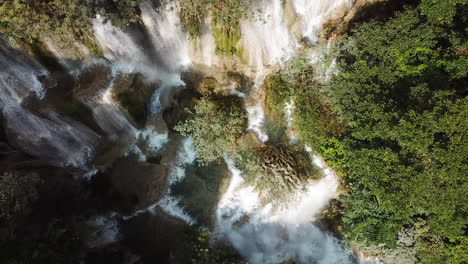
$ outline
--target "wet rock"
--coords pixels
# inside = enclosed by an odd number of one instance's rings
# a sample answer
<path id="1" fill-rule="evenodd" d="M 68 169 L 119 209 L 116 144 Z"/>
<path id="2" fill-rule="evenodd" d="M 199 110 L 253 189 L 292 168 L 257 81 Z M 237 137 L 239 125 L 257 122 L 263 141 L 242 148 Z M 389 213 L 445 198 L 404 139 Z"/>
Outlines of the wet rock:
<path id="1" fill-rule="evenodd" d="M 185 178 L 180 182 L 175 184 L 171 189 L 173 194 L 181 198 L 182 204 L 189 214 L 197 220 L 197 223 L 203 226 L 210 227 L 214 226 L 215 222 L 215 211 L 219 200 L 223 193 L 223 182 L 229 180 L 230 175 L 224 162 L 217 164 L 212 164 L 208 166 L 188 166 L 186 169 Z"/>
<path id="2" fill-rule="evenodd" d="M 113 95 L 123 108 L 125 108 L 135 121 L 141 126 L 143 126 L 146 120 L 147 112 L 148 107 L 151 102 L 151 97 L 155 91 L 159 86 L 159 84 L 153 83 L 147 83 L 141 75 L 121 75 L 117 80 L 115 88 L 113 90 Z"/>
<path id="3" fill-rule="evenodd" d="M 125 239 L 121 242 L 136 254 L 142 257 L 143 263 L 157 263 L 182 264 L 191 263 L 193 247 L 192 241 L 197 235 L 197 231 L 183 222 L 166 214 L 161 210 L 157 209 L 154 215 L 148 213 L 139 215 L 123 223 L 121 227 L 121 233 Z"/>
<path id="4" fill-rule="evenodd" d="M 165 189 L 167 170 L 164 166 L 157 164 L 153 164 L 145 162 L 138 162 L 135 157 L 129 156 L 117 159 L 110 173 L 110 182 L 115 191 L 119 193 L 121 198 L 122 204 L 119 204 L 117 210 L 124 215 L 131 215 L 136 211 L 145 208 L 159 200 L 162 196 Z"/>
<path id="5" fill-rule="evenodd" d="M 215 95 L 224 96 L 228 96 L 234 94 L 239 94 L 240 91 L 245 93 L 249 82 L 248 78 L 236 72 L 230 71 L 221 70 L 215 71 L 208 71 L 204 70 L 206 71 L 187 73 L 184 75 L 184 79 L 188 86 L 203 96 Z"/>

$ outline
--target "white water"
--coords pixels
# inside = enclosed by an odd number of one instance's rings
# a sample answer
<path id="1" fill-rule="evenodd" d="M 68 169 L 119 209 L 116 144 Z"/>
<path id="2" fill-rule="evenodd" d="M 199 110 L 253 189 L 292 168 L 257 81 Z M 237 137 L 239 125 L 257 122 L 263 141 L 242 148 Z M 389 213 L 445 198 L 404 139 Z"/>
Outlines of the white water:
<path id="1" fill-rule="evenodd" d="M 169 141 L 168 133 L 167 132 L 163 133 L 159 133 L 154 126 L 149 126 L 143 130 L 139 131 L 138 135 L 138 139 L 143 142 L 147 144 L 144 145 L 147 146 L 148 150 L 152 152 L 152 153 L 156 153 L 160 151 Z"/>
<path id="2" fill-rule="evenodd" d="M 94 149 L 99 143 L 99 137 L 91 130 L 75 121 L 59 115 L 52 109 L 48 108 L 41 111 L 40 115 L 32 113 L 22 105 L 23 101 L 30 96 L 40 100 L 46 96 L 46 89 L 41 82 L 38 77 L 48 78 L 48 72 L 31 56 L 22 50 L 11 48 L 5 39 L 0 37 L 0 79 L 0 105 L 8 138 L 24 151 L 29 154 L 56 166 L 84 168 L 93 155 Z"/>
<path id="3" fill-rule="evenodd" d="M 268 136 L 263 130 L 263 125 L 265 118 L 265 116 L 264 111 L 262 106 L 258 104 L 257 104 L 250 106 L 246 106 L 247 115 L 248 119 L 248 127 L 247 129 L 252 131 L 256 133 L 258 138 L 261 142 L 265 142 L 268 141 Z"/>
<path id="4" fill-rule="evenodd" d="M 192 39 L 188 41 L 189 45 L 189 53 L 191 60 L 193 64 L 198 64 L 208 66 L 212 66 L 219 65 L 222 60 L 222 58 L 215 53 L 216 48 L 215 39 L 212 33 L 211 17 L 209 15 L 206 19 L 202 29 L 201 35 L 196 39 Z"/>
<path id="5" fill-rule="evenodd" d="M 294 115 L 295 105 L 294 99 L 292 96 L 289 101 L 285 103 L 284 111 L 285 119 L 287 123 L 288 136 L 290 140 L 289 144 L 292 145 L 296 144 L 299 140 L 297 131 L 295 131 L 294 126 L 294 118 L 293 113 Z"/>
<path id="6" fill-rule="evenodd" d="M 198 153 L 193 143 L 192 138 L 184 138 L 179 149 L 175 163 L 171 167 L 168 180 L 168 186 L 165 194 L 163 198 L 158 202 L 158 206 L 164 211 L 170 215 L 174 216 L 184 221 L 189 224 L 193 224 L 197 222 L 192 218 L 188 214 L 179 204 L 181 198 L 175 197 L 171 194 L 171 186 L 176 183 L 181 181 L 185 176 L 185 167 L 193 163 L 196 159 Z"/>
<path id="7" fill-rule="evenodd" d="M 325 232 L 321 231 L 313 222 L 320 212 L 336 194 L 339 181 L 333 171 L 326 167 L 320 158 L 314 156 L 314 163 L 322 169 L 324 174 L 323 179 L 310 183 L 304 192 L 292 193 L 293 199 L 288 202 L 287 206 L 281 207 L 274 207 L 270 204 L 263 205 L 259 202 L 261 194 L 256 191 L 253 186 L 245 186 L 241 171 L 237 169 L 230 158 L 226 157 L 225 160 L 232 176 L 228 189 L 219 202 L 216 213 L 218 238 L 227 239 L 243 256 L 250 264 L 274 264 L 293 259 L 298 263 L 305 264 L 315 263 L 320 264 L 340 264 L 355 263 L 356 261 L 350 252 L 336 239 Z M 247 221 L 238 222 L 246 217 Z M 378 263 L 373 260 L 367 263 Z"/>
<path id="8" fill-rule="evenodd" d="M 135 141 L 137 134 L 137 130 L 130 122 L 118 103 L 113 100 L 112 95 L 112 91 L 114 87 L 115 81 L 121 73 L 115 66 L 112 70 L 112 78 L 107 87 L 97 92 L 97 94 L 90 97 L 82 98 L 82 101 L 89 106 L 93 113 L 93 117 L 102 130 L 106 133 L 109 138 L 113 140 L 118 140 L 120 137 L 125 136 Z"/>
<path id="9" fill-rule="evenodd" d="M 65 167 L 69 166 L 79 168 L 84 168 L 89 160 L 94 156 L 94 148 L 99 145 L 99 138 L 96 134 L 86 127 L 70 119 L 64 118 L 53 111 L 49 109 L 44 111 L 44 117 L 40 117 L 19 106 L 3 108 L 5 121 L 5 125 L 9 130 L 14 132 L 10 138 L 22 149 L 26 152 L 41 159 L 49 162 L 54 165 Z"/>
<path id="10" fill-rule="evenodd" d="M 197 223 L 180 205 L 181 201 L 181 197 L 174 197 L 171 192 L 172 185 L 182 180 L 185 176 L 185 167 L 194 163 L 197 157 L 198 153 L 193 143 L 192 138 L 184 138 L 182 141 L 178 150 L 176 159 L 170 168 L 166 190 L 162 199 L 144 209 L 139 210 L 132 215 L 123 217 L 124 221 L 130 219 L 140 214 L 147 212 L 153 214 L 157 213 L 156 208 L 158 207 L 163 210 L 167 214 L 182 220 L 191 225 Z"/>
<path id="11" fill-rule="evenodd" d="M 242 35 L 241 42 L 248 65 L 252 67 L 257 74 L 262 74 L 267 66 L 274 66 L 280 64 L 285 60 L 293 53 L 296 43 L 285 22 L 282 0 L 261 0 L 251 10 L 261 9 L 261 13 L 256 13 L 254 17 L 246 20 L 242 20 L 240 24 Z"/>
<path id="12" fill-rule="evenodd" d="M 0 37 L 0 107 L 7 105 L 17 105 L 22 103 L 23 99 L 28 96 L 33 95 L 40 99 L 44 98 L 47 92 L 38 78 L 40 76 L 46 77 L 49 75 L 48 71 L 31 56 L 22 50 L 11 47 L 7 40 L 1 36 Z"/>
<path id="13" fill-rule="evenodd" d="M 317 34 L 325 20 L 334 12 L 340 11 L 339 8 L 349 8 L 352 6 L 353 0 L 291 0 L 295 11 L 297 15 L 301 18 L 301 25 L 302 33 L 303 37 L 307 38 L 311 43 L 315 43 L 319 40 Z"/>
<path id="14" fill-rule="evenodd" d="M 220 201 L 216 214 L 218 231 L 251 263 L 277 263 L 294 257 L 299 263 L 352 263 L 352 258 L 336 239 L 318 229 L 312 222 L 320 211 L 336 193 L 338 182 L 330 169 L 324 168 L 317 158 L 313 160 L 323 168 L 325 177 L 319 181 L 309 184 L 305 192 L 292 194 L 294 202 L 283 208 L 275 208 L 271 205 L 260 205 L 260 194 L 251 186 L 244 186 L 241 172 L 235 168 L 232 161 L 227 158 L 226 162 L 232 174 L 230 186 Z M 206 29 L 199 41 L 188 41 L 187 36 L 181 29 L 175 8 L 166 7 L 159 15 L 148 2 L 140 6 L 142 13 L 142 20 L 152 38 L 156 58 L 150 58 L 130 35 L 98 17 L 93 21 L 96 37 L 107 59 L 129 68 L 131 72 L 140 72 L 150 81 L 161 81 L 162 85 L 152 97 L 152 110 L 155 114 L 159 114 L 164 106 L 166 89 L 182 85 L 179 74 L 193 62 L 211 66 L 216 64 L 219 60 L 214 51 L 214 37 Z M 292 54 L 298 45 L 285 21 L 282 0 L 264 0 L 258 4 L 263 12 L 258 15 L 256 19 L 241 21 L 242 43 L 248 65 L 253 72 L 249 74 L 256 82 L 256 87 L 260 87 L 263 79 L 269 71 L 278 66 Z M 158 152 L 167 142 L 167 134 L 155 134 L 155 130 L 137 131 L 112 99 L 112 83 L 97 98 L 89 103 L 95 118 L 103 130 L 112 138 L 117 138 L 123 133 L 128 133 L 145 140 L 151 149 Z M 170 185 L 185 178 L 185 167 L 196 159 L 196 152 L 190 139 L 185 139 L 183 143 L 176 162 L 171 169 L 167 191 L 163 199 L 140 212 L 153 212 L 157 205 L 168 213 L 190 223 L 195 223 L 179 205 L 180 199 L 171 195 Z M 350 5 L 351 0 L 291 0 L 294 8 L 301 20 L 302 35 L 312 42 L 316 42 L 318 29 L 330 13 L 343 4 Z M 268 137 L 262 130 L 264 115 L 261 103 L 257 102 L 246 107 L 250 118 L 248 128 L 258 134 L 261 141 L 267 141 Z M 36 84 L 37 77 L 27 78 L 32 83 L 27 90 L 8 85 L 8 89 L 2 89 L 2 93 L 8 93 L 11 99 L 20 103 L 31 87 L 39 98 L 43 89 Z M 104 237 L 115 237 L 112 227 L 109 232 L 103 232 Z M 239 225 L 234 224 L 244 217 L 249 217 L 246 223 Z M 291 104 L 286 110 L 287 117 L 292 110 Z M 3 84 L 8 80 L 0 78 Z M 107 223 L 101 219 L 98 223 Z"/>
<path id="15" fill-rule="evenodd" d="M 155 50 L 160 64 L 169 72 L 175 73 L 187 68 L 190 66 L 191 62 L 188 51 L 187 35 L 182 29 L 175 2 L 171 2 L 165 5 L 161 13 L 157 13 L 151 3 L 145 1 L 140 5 L 141 13 L 141 18 L 149 33 Z"/>

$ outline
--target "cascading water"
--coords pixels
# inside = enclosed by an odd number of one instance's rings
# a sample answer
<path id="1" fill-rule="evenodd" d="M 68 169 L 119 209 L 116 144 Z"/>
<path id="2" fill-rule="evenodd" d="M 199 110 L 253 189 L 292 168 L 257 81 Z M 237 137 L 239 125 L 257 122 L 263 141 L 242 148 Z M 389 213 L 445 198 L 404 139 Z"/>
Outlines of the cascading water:
<path id="1" fill-rule="evenodd" d="M 121 110 L 119 104 L 112 99 L 112 91 L 114 87 L 116 79 L 121 75 L 126 73 L 119 67 L 113 67 L 112 66 L 110 80 L 105 88 L 91 91 L 91 95 L 84 96 L 80 99 L 92 110 L 94 119 L 101 128 L 108 136 L 112 140 L 116 140 L 123 136 L 127 138 L 131 141 L 135 141 L 137 134 L 137 130 L 130 122 L 123 111 Z"/>
<path id="2" fill-rule="evenodd" d="M 169 142 L 168 131 L 160 132 L 152 125 L 161 118 L 161 112 L 171 101 L 174 87 L 184 86 L 180 76 L 181 72 L 200 65 L 204 67 L 220 66 L 224 58 L 215 54 L 215 43 L 208 17 L 199 40 L 190 40 L 187 33 L 182 30 L 175 0 L 157 12 L 148 0 L 140 5 L 141 19 L 152 42 L 152 52 L 147 52 L 128 32 L 118 28 L 98 16 L 92 21 L 96 39 L 104 54 L 111 72 L 110 81 L 81 100 L 92 110 L 95 121 L 108 137 L 115 141 L 128 138 L 126 153 L 131 150 L 139 155 L 141 162 L 145 161 L 148 150 L 157 153 Z M 313 222 L 319 213 L 336 194 L 339 182 L 331 169 L 327 168 L 317 156 L 313 160 L 325 176 L 319 180 L 308 184 L 306 190 L 293 193 L 291 202 L 284 207 L 261 203 L 261 194 L 254 187 L 245 185 L 242 175 L 228 156 L 225 160 L 232 176 L 228 189 L 219 202 L 216 212 L 216 227 L 219 237 L 226 239 L 251 263 L 271 264 L 293 259 L 299 263 L 310 264 L 354 263 L 358 260 L 336 239 L 318 228 Z M 58 115 L 52 110 L 43 110 L 39 116 L 22 107 L 23 100 L 32 95 L 40 99 L 45 96 L 45 89 L 39 77 L 49 74 L 42 66 L 31 58 L 0 42 L 0 67 L 7 70 L 0 75 L 0 103 L 7 128 L 14 132 L 18 144 L 30 154 L 41 157 L 61 166 L 85 167 L 93 153 L 94 149 L 99 143 L 99 137 L 89 129 L 78 123 Z M 288 59 L 303 42 L 301 38 L 306 38 L 312 43 L 317 42 L 317 33 L 327 17 L 339 7 L 349 7 L 353 0 L 290 0 L 285 2 L 280 0 L 258 0 L 254 8 L 262 10 L 251 18 L 240 21 L 242 35 L 241 40 L 246 68 L 244 73 L 254 81 L 253 92 L 249 95 L 235 93 L 245 98 L 249 120 L 248 129 L 256 132 L 261 142 L 268 141 L 268 136 L 262 129 L 264 118 L 261 88 L 264 78 Z M 121 76 L 130 73 L 141 73 L 148 82 L 161 84 L 150 100 L 149 113 L 153 123 L 138 130 L 118 103 L 114 101 L 112 95 L 115 83 Z M 126 219 L 144 212 L 155 212 L 156 207 L 190 224 L 196 223 L 179 205 L 180 199 L 171 195 L 171 185 L 183 179 L 186 167 L 195 161 L 197 154 L 190 137 L 182 141 L 176 160 L 170 168 L 167 188 L 162 199 Z M 100 217 L 93 219 L 90 224 L 100 230 L 102 236 L 92 245 L 97 247 L 117 240 L 118 229 L 112 214 L 110 218 Z M 291 5 L 300 24 L 301 36 L 296 35 L 286 16 L 286 5 Z M 55 45 L 54 40 L 46 40 L 47 46 L 60 58 L 68 56 Z M 286 118 L 291 129 L 292 123 L 293 100 L 286 105 Z M 138 141 L 145 142 L 147 149 L 139 148 Z M 60 60 L 66 67 L 71 69 L 66 60 Z"/>
<path id="3" fill-rule="evenodd" d="M 4 123 L 9 139 L 24 151 L 53 165 L 65 167 L 85 168 L 94 153 L 95 147 L 99 145 L 99 136 L 86 127 L 70 119 L 61 116 L 48 107 L 41 110 L 41 115 L 35 114 L 22 105 L 24 99 L 33 96 L 38 99 L 44 99 L 46 90 L 39 78 L 47 78 L 49 73 L 31 56 L 24 51 L 10 47 L 6 39 L 0 36 L 0 67 L 2 71 L 0 75 L 0 104 L 4 119 Z"/>
<path id="4" fill-rule="evenodd" d="M 323 231 L 313 224 L 313 220 L 327 204 L 329 200 L 335 196 L 339 184 L 336 176 L 330 168 L 326 168 L 322 160 L 318 157 L 314 157 L 314 163 L 323 171 L 324 177 L 320 180 L 308 184 L 304 192 L 298 191 L 292 194 L 292 198 L 285 207 L 276 207 L 271 204 L 262 205 L 260 201 L 261 194 L 257 192 L 253 186 L 245 186 L 241 171 L 236 168 L 233 161 L 227 156 L 225 160 L 232 176 L 229 187 L 221 199 L 216 212 L 218 238 L 227 239 L 244 257 L 251 264 L 274 264 L 293 259 L 298 263 L 305 264 L 313 263 L 322 264 L 340 264 L 355 263 L 360 262 L 335 238 Z M 375 259 L 360 263 L 378 263 Z"/>
<path id="5" fill-rule="evenodd" d="M 292 0 L 292 4 L 297 15 L 301 18 L 301 22 L 302 36 L 308 39 L 311 43 L 315 43 L 319 40 L 317 34 L 320 29 L 325 21 L 333 12 L 337 12 L 341 8 L 349 8 L 353 5 L 353 0 Z"/>
<path id="6" fill-rule="evenodd" d="M 242 36 L 241 42 L 248 65 L 253 68 L 255 73 L 265 77 L 264 71 L 267 66 L 274 66 L 279 64 L 285 60 L 293 53 L 296 43 L 286 24 L 281 0 L 262 0 L 253 7 L 253 10 L 262 10 L 254 15 L 253 18 L 242 20 L 240 24 L 241 28 Z"/>
<path id="7" fill-rule="evenodd" d="M 158 207 L 168 214 L 179 219 L 180 219 L 189 224 L 195 224 L 196 222 L 180 205 L 180 198 L 174 197 L 171 193 L 171 186 L 180 181 L 185 177 L 185 167 L 194 163 L 198 154 L 191 138 L 184 138 L 178 150 L 177 156 L 175 161 L 172 165 L 169 172 L 168 181 L 165 193 L 162 199 L 144 209 L 139 210 L 132 215 L 123 217 L 124 221 L 146 212 L 155 214 L 156 210 L 156 207 Z"/>
<path id="8" fill-rule="evenodd" d="M 60 116 L 56 113 L 49 109 L 44 110 L 44 117 L 40 117 L 21 107 L 17 106 L 12 106 L 3 110 L 6 128 L 11 132 L 10 140 L 16 143 L 22 149 L 28 153 L 41 159 L 47 161 L 53 165 L 57 165 L 63 167 L 85 168 L 87 163 L 93 157 L 95 147 L 99 145 L 99 138 L 96 134 L 86 127 L 72 120 Z"/>
<path id="9" fill-rule="evenodd" d="M 193 164 L 197 157 L 198 153 L 195 147 L 191 138 L 184 138 L 178 152 L 175 164 L 171 168 L 169 175 L 168 186 L 166 193 L 161 201 L 158 202 L 158 206 L 160 206 L 164 211 L 170 215 L 177 217 L 183 220 L 189 224 L 194 224 L 195 220 L 191 218 L 179 204 L 180 203 L 180 199 L 171 195 L 171 186 L 176 183 L 182 180 L 185 176 L 185 167 L 188 165 Z"/>
<path id="10" fill-rule="evenodd" d="M 186 33 L 182 29 L 176 7 L 174 2 L 166 4 L 160 13 L 156 12 L 151 3 L 147 1 L 140 4 L 141 14 L 141 18 L 149 33 L 155 50 L 160 64 L 169 72 L 176 73 L 190 66 L 191 62 L 188 51 L 188 41 Z"/>
<path id="11" fill-rule="evenodd" d="M 46 91 L 39 79 L 41 77 L 46 77 L 49 75 L 48 71 L 31 56 L 24 51 L 11 47 L 9 41 L 1 35 L 0 37 L 0 67 L 2 70 L 0 73 L 0 83 L 1 87 L 0 92 L 0 106 L 15 105 L 21 104 L 24 98 L 33 94 L 39 99 L 45 98 Z"/>
<path id="12" fill-rule="evenodd" d="M 107 216 L 100 216 L 94 217 L 86 222 L 87 223 L 92 232 L 90 240 L 88 242 L 89 247 L 94 248 L 98 247 L 102 247 L 111 243 L 113 243 L 119 240 L 119 228 L 117 220 L 117 215 L 113 214 Z"/>

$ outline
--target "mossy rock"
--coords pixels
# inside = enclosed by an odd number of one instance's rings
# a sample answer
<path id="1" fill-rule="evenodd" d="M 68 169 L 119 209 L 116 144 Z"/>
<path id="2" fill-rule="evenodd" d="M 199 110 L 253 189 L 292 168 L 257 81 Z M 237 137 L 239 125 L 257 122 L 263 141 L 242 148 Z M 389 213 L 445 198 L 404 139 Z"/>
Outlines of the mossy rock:
<path id="1" fill-rule="evenodd" d="M 241 56 L 238 58 L 242 58 L 243 54 L 242 48 L 241 48 L 239 43 L 241 36 L 241 29 L 237 21 L 234 25 L 229 28 L 222 26 L 214 26 L 212 30 L 213 31 L 213 35 L 215 39 L 216 49 L 216 53 L 220 55 L 234 55 Z"/>

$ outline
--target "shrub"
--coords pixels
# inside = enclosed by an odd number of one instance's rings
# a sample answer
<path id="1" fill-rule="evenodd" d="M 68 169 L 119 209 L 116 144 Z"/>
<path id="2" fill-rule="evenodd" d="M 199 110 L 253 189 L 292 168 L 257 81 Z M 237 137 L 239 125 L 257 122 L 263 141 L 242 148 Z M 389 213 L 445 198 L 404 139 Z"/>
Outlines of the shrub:
<path id="1" fill-rule="evenodd" d="M 246 129 L 247 120 L 244 110 L 240 107 L 238 98 L 231 96 L 222 100 L 211 97 L 202 98 L 195 106 L 193 110 L 186 109 L 189 114 L 189 118 L 183 122 L 180 122 L 174 129 L 183 135 L 192 137 L 199 154 L 198 162 L 202 165 L 206 165 L 212 162 L 219 162 L 225 153 L 232 152 L 236 147 L 236 141 Z"/>

